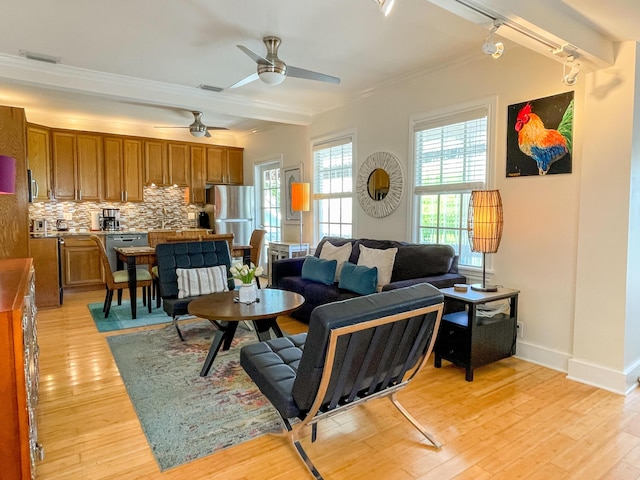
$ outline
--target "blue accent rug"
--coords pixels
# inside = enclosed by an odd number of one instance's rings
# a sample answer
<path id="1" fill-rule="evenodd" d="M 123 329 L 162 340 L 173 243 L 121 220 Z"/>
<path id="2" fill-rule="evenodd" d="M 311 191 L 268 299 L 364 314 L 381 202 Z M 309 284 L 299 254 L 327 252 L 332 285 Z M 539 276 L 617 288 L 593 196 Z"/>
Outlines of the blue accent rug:
<path id="1" fill-rule="evenodd" d="M 108 332 L 145 326 L 156 325 L 164 323 L 170 323 L 173 319 L 161 308 L 156 308 L 154 299 L 152 302 L 152 313 L 148 314 L 148 308 L 144 306 L 141 299 L 137 300 L 136 320 L 131 319 L 131 309 L 129 300 L 123 300 L 122 305 L 118 305 L 114 298 L 108 317 L 104 319 L 104 313 L 102 310 L 103 302 L 90 303 L 88 307 L 99 332 Z"/>
<path id="2" fill-rule="evenodd" d="M 200 377 L 199 373 L 216 330 L 208 321 L 195 320 L 180 324 L 185 340 L 181 342 L 173 326 L 106 337 L 113 355 L 143 429 L 161 470 L 165 470 L 274 431 L 282 431 L 278 413 L 260 392 L 239 364 L 240 346 L 257 342 L 256 333 L 239 324 L 232 346 L 228 351 L 219 351 L 208 377 Z"/>

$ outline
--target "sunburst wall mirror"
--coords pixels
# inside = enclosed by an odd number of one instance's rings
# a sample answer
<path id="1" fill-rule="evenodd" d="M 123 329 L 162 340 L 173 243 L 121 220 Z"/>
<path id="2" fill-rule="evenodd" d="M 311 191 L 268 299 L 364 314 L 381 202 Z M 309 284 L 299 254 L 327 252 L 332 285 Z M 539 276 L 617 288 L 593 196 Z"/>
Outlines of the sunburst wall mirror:
<path id="1" fill-rule="evenodd" d="M 389 152 L 377 152 L 368 156 L 358 172 L 356 183 L 356 192 L 358 200 L 365 213 L 372 217 L 381 218 L 392 214 L 400 203 L 402 195 L 403 179 L 402 172 L 398 158 Z"/>

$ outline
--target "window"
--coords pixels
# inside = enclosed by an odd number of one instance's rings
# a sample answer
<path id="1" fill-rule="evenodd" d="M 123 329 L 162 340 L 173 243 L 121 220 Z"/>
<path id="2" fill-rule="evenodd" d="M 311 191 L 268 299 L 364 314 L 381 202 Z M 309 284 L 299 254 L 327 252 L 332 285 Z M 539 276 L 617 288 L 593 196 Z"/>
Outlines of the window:
<path id="1" fill-rule="evenodd" d="M 482 267 L 482 253 L 472 252 L 469 245 L 467 224 L 468 206 L 471 191 L 475 189 L 485 189 L 487 181 L 488 135 L 488 120 L 489 104 L 454 113 L 416 120 L 413 124 L 414 154 L 414 238 L 419 243 L 439 243 L 452 245 L 460 257 L 459 266 Z"/>
<path id="2" fill-rule="evenodd" d="M 282 221 L 280 203 L 281 202 L 280 161 L 271 161 L 256 166 L 256 173 L 255 178 L 257 179 L 256 192 L 258 212 L 259 214 L 257 221 L 258 227 L 266 230 L 264 241 L 266 246 L 271 242 L 281 241 Z"/>
<path id="3" fill-rule="evenodd" d="M 314 202 L 315 236 L 317 241 L 326 236 L 352 237 L 353 233 L 353 159 L 352 148 L 353 140 L 352 135 L 326 142 L 317 143 L 313 145 L 313 158 L 314 180 L 313 196 Z"/>

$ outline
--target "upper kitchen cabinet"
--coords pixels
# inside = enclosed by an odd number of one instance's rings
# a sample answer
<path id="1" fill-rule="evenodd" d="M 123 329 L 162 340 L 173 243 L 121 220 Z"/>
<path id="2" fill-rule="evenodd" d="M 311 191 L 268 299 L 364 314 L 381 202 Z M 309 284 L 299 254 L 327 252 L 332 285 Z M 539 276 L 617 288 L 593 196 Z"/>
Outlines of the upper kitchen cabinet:
<path id="1" fill-rule="evenodd" d="M 166 141 L 146 139 L 144 142 L 144 184 L 147 185 L 155 184 L 157 186 L 169 185 L 167 155 L 167 146 Z"/>
<path id="2" fill-rule="evenodd" d="M 108 201 L 125 202 L 143 202 L 143 145 L 141 140 L 123 137 L 104 137 L 104 160 L 105 164 L 104 179 L 104 199 Z"/>
<path id="3" fill-rule="evenodd" d="M 169 181 L 170 185 L 185 186 L 190 186 L 190 158 L 189 145 L 185 143 L 174 143 L 170 142 L 167 146 L 168 154 L 169 176 Z"/>
<path id="4" fill-rule="evenodd" d="M 206 182 L 217 184 L 235 184 L 239 185 L 243 184 L 243 149 L 234 147 L 207 146 L 206 171 Z"/>
<path id="5" fill-rule="evenodd" d="M 50 171 L 51 157 L 50 130 L 47 128 L 34 125 L 27 125 L 26 133 L 27 141 L 27 155 L 28 167 L 31 171 L 32 177 L 32 187 L 33 201 L 48 201 L 51 197 L 51 169 Z"/>
<path id="6" fill-rule="evenodd" d="M 191 171 L 190 203 L 195 204 L 204 204 L 206 199 L 205 194 L 206 185 L 205 180 L 205 157 L 206 151 L 204 146 L 196 145 L 190 145 Z"/>
<path id="7" fill-rule="evenodd" d="M 102 136 L 82 133 L 77 134 L 65 131 L 52 131 L 53 159 L 53 173 L 54 197 L 59 200 L 72 200 L 101 201 L 103 170 L 103 153 Z"/>

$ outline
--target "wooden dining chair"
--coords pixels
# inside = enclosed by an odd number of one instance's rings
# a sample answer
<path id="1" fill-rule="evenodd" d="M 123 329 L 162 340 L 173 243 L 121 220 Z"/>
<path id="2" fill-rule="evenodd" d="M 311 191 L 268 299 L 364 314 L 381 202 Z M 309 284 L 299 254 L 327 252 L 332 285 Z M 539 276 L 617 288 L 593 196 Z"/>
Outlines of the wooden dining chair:
<path id="1" fill-rule="evenodd" d="M 254 229 L 250 238 L 251 251 L 250 255 L 251 261 L 255 266 L 259 266 L 260 262 L 262 250 L 264 243 L 264 238 L 266 234 L 266 230 L 260 229 Z M 259 279 L 256 278 L 256 283 L 259 289 L 261 288 Z"/>
<path id="2" fill-rule="evenodd" d="M 110 266 L 105 246 L 100 238 L 93 234 L 90 239 L 95 242 L 98 247 L 106 281 L 106 294 L 103 306 L 104 315 L 106 319 L 109 314 L 113 298 L 113 291 L 118 290 L 118 305 L 121 305 L 122 299 L 122 289 L 128 289 L 128 281 L 129 277 L 126 269 L 113 272 Z M 137 286 L 143 288 L 143 302 L 148 308 L 150 314 L 152 310 L 151 299 L 152 278 L 150 273 L 147 269 L 137 268 L 136 272 Z"/>

